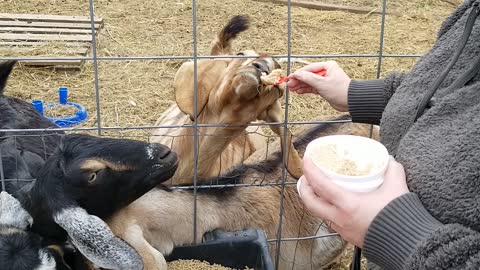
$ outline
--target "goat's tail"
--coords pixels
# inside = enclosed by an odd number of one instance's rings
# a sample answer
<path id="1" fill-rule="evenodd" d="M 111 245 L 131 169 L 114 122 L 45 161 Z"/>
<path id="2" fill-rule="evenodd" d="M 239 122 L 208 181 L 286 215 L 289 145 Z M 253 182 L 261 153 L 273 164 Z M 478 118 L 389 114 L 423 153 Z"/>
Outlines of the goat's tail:
<path id="1" fill-rule="evenodd" d="M 13 68 L 17 61 L 11 60 L 7 61 L 6 61 L 0 64 L 0 95 L 3 95 L 5 86 L 9 76 Z"/>
<path id="2" fill-rule="evenodd" d="M 232 54 L 231 41 L 236 38 L 238 34 L 248 29 L 249 27 L 249 17 L 245 15 L 238 15 L 231 18 L 225 27 L 220 31 L 215 39 L 212 43 L 211 48 L 211 55 L 223 55 L 228 54 L 226 55 Z"/>

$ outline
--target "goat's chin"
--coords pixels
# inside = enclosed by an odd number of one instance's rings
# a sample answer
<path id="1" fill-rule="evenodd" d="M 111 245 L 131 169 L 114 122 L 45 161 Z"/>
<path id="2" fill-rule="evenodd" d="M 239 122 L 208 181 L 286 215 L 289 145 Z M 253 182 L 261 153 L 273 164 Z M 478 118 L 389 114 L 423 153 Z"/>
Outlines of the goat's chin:
<path id="1" fill-rule="evenodd" d="M 158 169 L 154 170 L 149 176 L 148 178 L 148 182 L 152 183 L 156 184 L 154 185 L 160 184 L 172 178 L 175 173 L 178 166 L 178 162 L 176 161 L 171 165 L 157 165 Z M 170 167 L 167 170 L 166 167 Z"/>

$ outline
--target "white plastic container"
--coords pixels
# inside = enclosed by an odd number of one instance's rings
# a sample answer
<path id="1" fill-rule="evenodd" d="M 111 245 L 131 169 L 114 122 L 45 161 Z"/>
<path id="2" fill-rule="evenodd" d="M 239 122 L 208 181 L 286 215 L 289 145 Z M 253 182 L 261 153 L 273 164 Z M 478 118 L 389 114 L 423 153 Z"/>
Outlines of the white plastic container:
<path id="1" fill-rule="evenodd" d="M 354 192 L 370 192 L 379 188 L 383 182 L 383 177 L 388 165 L 389 159 L 389 154 L 387 149 L 378 141 L 365 137 L 349 135 L 333 135 L 318 138 L 309 143 L 304 154 L 311 157 L 313 162 L 321 171 L 338 185 L 347 190 Z M 297 183 L 297 188 L 299 188 L 300 183 Z"/>

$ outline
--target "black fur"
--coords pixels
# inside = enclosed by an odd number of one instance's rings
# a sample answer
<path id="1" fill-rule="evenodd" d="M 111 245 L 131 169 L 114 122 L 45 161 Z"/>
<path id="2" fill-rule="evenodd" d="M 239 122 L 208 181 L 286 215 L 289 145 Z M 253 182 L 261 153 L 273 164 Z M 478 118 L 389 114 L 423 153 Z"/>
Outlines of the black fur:
<path id="1" fill-rule="evenodd" d="M 222 38 L 224 42 L 228 42 L 232 39 L 236 38 L 238 34 L 248 29 L 249 27 L 249 17 L 245 15 L 239 15 L 232 17 L 226 25 L 222 30 Z"/>
<path id="2" fill-rule="evenodd" d="M 8 236 L 0 236 L 0 243 L 4 242 L 4 253 L 0 254 L 0 268 L 5 265 L 20 262 L 14 261 L 17 257 L 7 252 L 13 250 L 22 255 L 23 268 L 15 266 L 7 269 L 33 269 L 37 259 L 39 246 L 43 247 L 53 244 L 63 245 L 67 238 L 67 233 L 53 221 L 55 214 L 68 207 L 82 207 L 90 214 L 103 218 L 107 218 L 116 211 L 139 197 L 160 183 L 170 178 L 176 169 L 176 155 L 166 146 L 131 140 L 101 138 L 85 135 L 65 135 L 61 132 L 46 131 L 20 133 L 0 132 L 0 149 L 6 178 L 36 178 L 34 182 L 14 181 L 7 184 L 7 191 L 16 197 L 33 218 L 33 226 L 27 234 Z M 15 62 L 10 61 L 0 64 L 0 129 L 42 129 L 57 128 L 54 124 L 39 114 L 31 104 L 16 98 L 3 96 L 4 88 Z M 121 171 L 109 167 L 95 172 L 82 170 L 81 165 L 87 159 L 96 159 L 129 168 Z M 96 181 L 89 182 L 92 173 L 96 173 Z M 5 256 L 11 260 L 1 260 Z M 53 254 L 56 259 L 60 254 Z"/>
<path id="3" fill-rule="evenodd" d="M 0 65 L 0 95 L 3 95 L 4 89 L 9 76 L 13 68 L 16 63 L 16 61 L 6 61 Z"/>
<path id="4" fill-rule="evenodd" d="M 0 270 L 9 270 L 13 269 L 18 270 L 31 270 L 36 268 L 40 263 L 40 261 L 38 253 L 41 247 L 40 242 L 40 237 L 34 234 L 19 230 L 13 233 L 2 233 L 6 228 L 0 229 Z"/>
<path id="5" fill-rule="evenodd" d="M 22 192 L 20 200 L 25 209 L 31 214 L 35 221 L 31 230 L 50 239 L 62 242 L 66 240 L 66 232 L 53 221 L 53 216 L 64 208 L 78 206 L 83 208 L 90 214 L 106 219 L 116 211 L 132 202 L 160 183 L 169 179 L 175 171 L 177 158 L 175 153 L 171 152 L 169 148 L 160 144 L 151 144 L 133 140 L 102 138 L 85 135 L 77 134 L 73 135 L 65 135 L 59 148 L 47 161 L 40 171 L 39 176 L 30 190 Z M 81 162 L 89 159 L 105 160 L 113 164 L 122 165 L 130 169 L 123 171 L 117 171 L 111 167 L 98 171 L 95 182 L 89 183 L 90 175 L 94 172 L 81 170 Z M 148 157 L 146 149 L 149 145 L 154 146 L 153 158 Z"/>
<path id="6" fill-rule="evenodd" d="M 28 184 L 35 179 L 39 170 L 44 163 L 44 159 L 40 156 L 32 152 L 16 148 L 15 145 L 14 138 L 6 138 L 0 145 L 0 152 L 2 156 L 2 162 L 4 173 L 6 191 L 16 194 L 15 193 L 20 189 Z"/>
<path id="7" fill-rule="evenodd" d="M 30 270 L 35 269 L 40 265 L 41 261 L 39 254 L 40 250 L 43 250 L 47 255 L 55 261 L 56 265 L 56 270 L 71 270 L 71 268 L 67 265 L 63 259 L 62 254 L 60 254 L 54 249 L 49 248 L 42 244 L 42 241 L 40 236 L 36 234 L 7 226 L 0 226 L 0 270 Z"/>
<path id="8" fill-rule="evenodd" d="M 16 194 L 17 190 L 28 184 L 28 181 L 19 181 L 16 179 L 27 180 L 32 180 L 37 176 L 39 168 L 42 166 L 44 161 L 51 155 L 58 144 L 60 137 L 63 132 L 57 131 L 46 131 L 28 132 L 0 132 L 0 147 L 4 172 L 4 177 L 6 180 L 6 191 L 12 194 Z M 31 104 L 14 97 L 9 97 L 4 95 L 5 88 L 10 74 L 16 62 L 17 61 L 8 61 L 0 64 L 0 129 L 41 129 L 58 128 L 56 125 L 38 113 Z"/>

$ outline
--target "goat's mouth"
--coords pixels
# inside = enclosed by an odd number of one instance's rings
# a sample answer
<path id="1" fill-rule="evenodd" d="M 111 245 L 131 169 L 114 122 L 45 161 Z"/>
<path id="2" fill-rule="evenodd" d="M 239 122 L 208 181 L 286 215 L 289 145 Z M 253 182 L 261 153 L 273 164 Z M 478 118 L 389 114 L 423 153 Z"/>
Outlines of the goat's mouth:
<path id="1" fill-rule="evenodd" d="M 150 181 L 154 181 L 158 184 L 170 179 L 174 174 L 175 173 L 178 166 L 178 158 L 176 153 L 172 151 L 169 154 L 162 158 L 161 162 L 153 165 L 151 174 L 149 175 Z"/>

